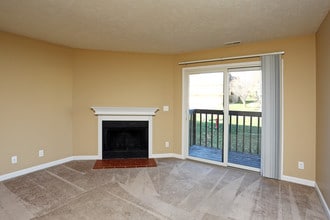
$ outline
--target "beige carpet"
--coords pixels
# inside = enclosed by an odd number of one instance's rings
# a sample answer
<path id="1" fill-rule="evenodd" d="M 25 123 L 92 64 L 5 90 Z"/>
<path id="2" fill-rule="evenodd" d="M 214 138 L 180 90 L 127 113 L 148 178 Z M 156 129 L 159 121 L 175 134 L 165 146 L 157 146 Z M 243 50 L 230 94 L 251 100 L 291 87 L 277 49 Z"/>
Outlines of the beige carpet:
<path id="1" fill-rule="evenodd" d="M 120 219 L 199 219 L 203 220 L 222 219 L 325 219 L 326 218 L 314 188 L 270 179 L 261 178 L 258 173 L 231 168 L 227 168 L 199 163 L 187 160 L 167 159 L 157 159 L 158 166 L 150 168 L 107 169 L 93 170 L 94 161 L 75 161 L 2 182 L 0 182 L 0 219 Z"/>

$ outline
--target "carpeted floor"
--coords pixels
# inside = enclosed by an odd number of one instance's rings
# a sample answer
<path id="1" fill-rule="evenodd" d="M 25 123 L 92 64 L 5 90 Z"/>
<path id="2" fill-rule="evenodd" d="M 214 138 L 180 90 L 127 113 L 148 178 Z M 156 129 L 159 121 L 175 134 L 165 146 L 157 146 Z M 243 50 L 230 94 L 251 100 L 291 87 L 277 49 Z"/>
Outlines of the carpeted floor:
<path id="1" fill-rule="evenodd" d="M 198 219 L 202 220 L 229 219 L 326 219 L 318 197 L 314 188 L 260 177 L 258 173 L 254 172 L 205 164 L 187 160 L 169 159 L 157 159 L 158 167 L 142 168 L 108 169 L 92 169 L 95 161 L 75 161 L 5 181 L 0 183 L 0 219 L 112 219 L 116 220 L 125 219 Z"/>

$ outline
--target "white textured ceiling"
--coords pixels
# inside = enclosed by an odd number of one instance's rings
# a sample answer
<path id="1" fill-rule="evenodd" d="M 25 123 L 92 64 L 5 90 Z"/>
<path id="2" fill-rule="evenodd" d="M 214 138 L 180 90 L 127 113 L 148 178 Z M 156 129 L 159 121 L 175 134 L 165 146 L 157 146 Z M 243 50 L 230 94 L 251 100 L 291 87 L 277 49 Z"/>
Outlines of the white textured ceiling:
<path id="1" fill-rule="evenodd" d="M 330 8 L 330 0 L 0 0 L 0 30 L 75 48 L 121 51 L 161 53 L 177 53 L 222 47 L 225 42 L 233 41 L 252 42 L 284 37 L 315 33 Z"/>

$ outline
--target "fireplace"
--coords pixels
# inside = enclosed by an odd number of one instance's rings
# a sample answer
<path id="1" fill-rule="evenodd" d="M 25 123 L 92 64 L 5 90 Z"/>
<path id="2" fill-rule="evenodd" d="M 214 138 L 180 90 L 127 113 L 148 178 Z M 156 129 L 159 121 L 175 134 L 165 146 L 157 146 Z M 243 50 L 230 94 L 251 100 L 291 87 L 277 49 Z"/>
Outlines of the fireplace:
<path id="1" fill-rule="evenodd" d="M 102 121 L 102 159 L 121 158 L 148 158 L 148 121 Z"/>
<path id="2" fill-rule="evenodd" d="M 153 118 L 158 110 L 158 108 L 127 107 L 92 107 L 92 109 L 98 117 L 98 159 L 127 158 L 150 158 L 152 155 L 152 130 L 153 132 L 152 124 Z"/>

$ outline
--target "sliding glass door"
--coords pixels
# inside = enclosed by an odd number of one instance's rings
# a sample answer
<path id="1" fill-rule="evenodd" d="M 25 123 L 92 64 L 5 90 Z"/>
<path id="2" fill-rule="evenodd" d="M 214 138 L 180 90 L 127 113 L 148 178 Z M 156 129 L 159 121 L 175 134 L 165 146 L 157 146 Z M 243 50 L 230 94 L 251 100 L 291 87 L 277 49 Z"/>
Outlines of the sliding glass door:
<path id="1" fill-rule="evenodd" d="M 189 147 L 188 151 L 190 156 L 214 161 L 223 162 L 223 127 L 224 111 L 223 113 L 224 105 L 223 83 L 224 73 L 222 72 L 216 72 L 212 73 L 207 73 L 189 74 L 189 97 L 188 95 L 189 102 Z"/>
<path id="2" fill-rule="evenodd" d="M 202 67 L 185 68 L 183 72 L 184 88 L 184 133 L 184 144 L 187 158 L 233 166 L 240 166 L 255 169 L 260 169 L 260 146 L 262 118 L 261 109 L 261 71 L 258 62 L 232 65 L 222 65 Z"/>
<path id="3" fill-rule="evenodd" d="M 261 109 L 262 102 L 261 83 L 261 72 L 260 67 L 256 67 L 252 68 L 247 68 L 229 69 L 228 73 L 229 75 L 229 122 L 228 155 L 228 163 L 240 165 L 257 168 L 260 168 L 260 158 L 262 114 Z"/>

